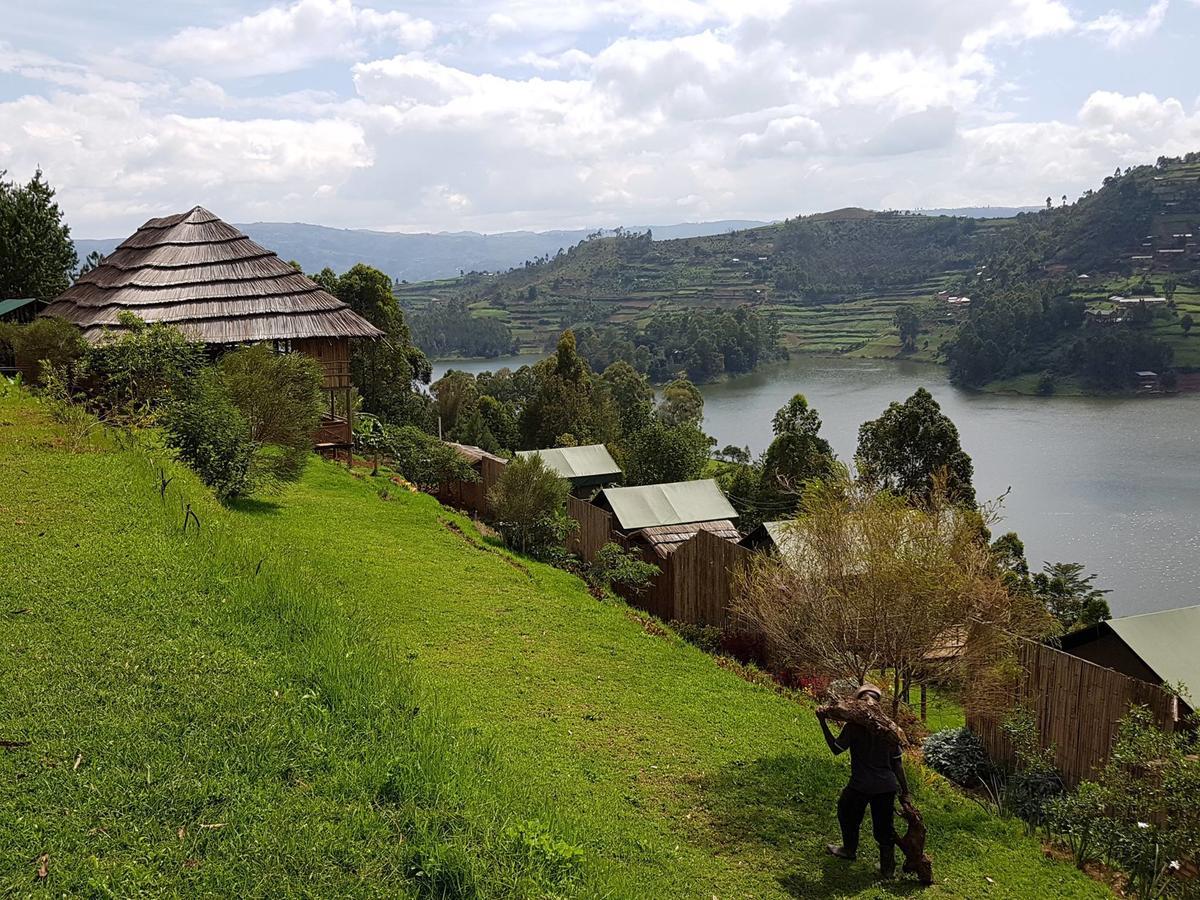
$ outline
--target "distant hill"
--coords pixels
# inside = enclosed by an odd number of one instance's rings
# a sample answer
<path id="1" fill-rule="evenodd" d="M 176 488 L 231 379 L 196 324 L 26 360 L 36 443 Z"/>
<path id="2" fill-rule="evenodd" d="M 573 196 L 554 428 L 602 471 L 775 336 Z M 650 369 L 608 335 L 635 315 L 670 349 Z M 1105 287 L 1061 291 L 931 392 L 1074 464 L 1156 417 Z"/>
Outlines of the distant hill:
<path id="1" fill-rule="evenodd" d="M 518 231 L 484 234 L 475 232 L 403 233 L 337 228 L 301 223 L 253 223 L 236 225 L 254 240 L 278 253 L 281 258 L 297 260 L 306 272 L 315 272 L 327 267 L 341 273 L 359 261 L 367 263 L 402 281 L 425 281 L 457 276 L 460 271 L 503 271 L 579 243 L 597 230 Z M 625 230 L 643 232 L 650 227 L 656 239 L 686 238 L 719 234 L 766 224 L 750 220 L 726 220 L 661 226 L 636 226 Z M 81 259 L 94 250 L 108 255 L 124 238 L 75 241 Z"/>
<path id="2" fill-rule="evenodd" d="M 1200 281 L 1200 277 L 1200 153 L 1115 173 L 1073 204 L 1051 208 L 992 207 L 906 212 L 845 208 L 745 229 L 669 240 L 659 229 L 651 242 L 631 233 L 587 240 L 558 257 L 521 266 L 501 275 L 475 275 L 437 284 L 412 284 L 399 293 L 404 305 L 418 311 L 434 300 L 457 299 L 469 304 L 475 315 L 504 320 L 521 347 L 543 348 L 561 328 L 596 323 L 646 323 L 660 312 L 702 306 L 762 305 L 778 315 L 790 346 L 827 352 L 873 351 L 874 345 L 894 333 L 893 316 L 897 306 L 931 299 L 940 290 L 978 295 L 1017 282 L 1076 274 L 1125 276 L 1170 273 L 1182 280 Z M 955 327 L 943 309 L 923 352 L 934 357 L 941 338 Z"/>

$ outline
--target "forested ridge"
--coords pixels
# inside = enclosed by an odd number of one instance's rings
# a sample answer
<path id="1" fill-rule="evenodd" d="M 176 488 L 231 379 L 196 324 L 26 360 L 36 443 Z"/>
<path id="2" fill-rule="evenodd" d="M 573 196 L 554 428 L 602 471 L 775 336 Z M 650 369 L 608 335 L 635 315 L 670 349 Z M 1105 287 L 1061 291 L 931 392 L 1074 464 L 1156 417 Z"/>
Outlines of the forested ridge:
<path id="1" fill-rule="evenodd" d="M 1200 153 L 1115 172 L 1078 198 L 1048 197 L 1045 209 L 1005 219 L 978 219 L 847 208 L 720 235 L 661 241 L 648 232 L 596 236 L 503 273 L 474 272 L 448 281 L 396 287 L 402 303 L 414 320 L 449 303 L 470 317 L 488 319 L 492 345 L 476 355 L 488 355 L 510 345 L 541 351 L 566 327 L 578 331 L 581 351 L 599 369 L 620 357 L 660 381 L 684 372 L 695 380 L 747 370 L 743 359 L 722 349 L 720 359 L 698 362 L 708 347 L 660 350 L 652 323 L 665 319 L 677 331 L 682 313 L 751 307 L 788 350 L 897 356 L 911 353 L 950 365 L 954 379 L 974 386 L 1031 372 L 1081 380 L 1094 387 L 1119 387 L 1129 368 L 1190 368 L 1197 361 L 1176 346 L 1190 312 L 1186 306 L 1131 321 L 1136 327 L 1103 335 L 1085 333 L 1087 306 L 1120 292 L 1160 295 L 1200 283 L 1200 264 L 1191 235 L 1200 231 Z M 972 303 L 948 315 L 945 295 L 969 296 Z M 767 341 L 749 368 L 775 356 Z M 413 328 L 426 352 L 442 352 Z M 908 336 L 900 335 L 900 321 L 914 322 Z"/>

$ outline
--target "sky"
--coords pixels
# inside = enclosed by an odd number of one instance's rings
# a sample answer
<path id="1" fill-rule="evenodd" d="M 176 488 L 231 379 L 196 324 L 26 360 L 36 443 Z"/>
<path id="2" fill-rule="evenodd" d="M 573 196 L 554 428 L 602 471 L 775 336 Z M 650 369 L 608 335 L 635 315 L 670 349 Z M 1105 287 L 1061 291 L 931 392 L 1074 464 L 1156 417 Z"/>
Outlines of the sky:
<path id="1" fill-rule="evenodd" d="M 1093 188 L 1114 169 L 1200 149 L 1200 80 L 1193 75 L 1200 0 L 1133 0 L 1119 4 L 1046 0 L 544 0 L 391 3 L 386 0 L 299 0 L 295 2 L 55 0 L 39 4 L 0 0 L 0 169 L 24 181 L 40 166 L 55 189 L 75 237 L 122 237 L 148 218 L 203 205 L 230 222 L 289 221 L 406 231 L 546 229 L 749 218 L 769 220 L 841 207 L 908 208 L 1038 204 Z"/>

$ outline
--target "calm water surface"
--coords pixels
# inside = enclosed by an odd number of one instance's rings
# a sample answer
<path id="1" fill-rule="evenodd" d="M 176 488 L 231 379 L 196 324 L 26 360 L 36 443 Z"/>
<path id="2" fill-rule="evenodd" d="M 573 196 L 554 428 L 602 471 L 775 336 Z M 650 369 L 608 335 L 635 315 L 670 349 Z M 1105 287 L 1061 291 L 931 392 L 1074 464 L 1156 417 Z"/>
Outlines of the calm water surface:
<path id="1" fill-rule="evenodd" d="M 852 458 L 859 425 L 923 385 L 958 426 L 964 448 L 973 458 L 979 499 L 998 497 L 1011 487 L 997 531 L 1016 530 L 1024 541 L 1032 567 L 1044 561 L 1079 561 L 1098 574 L 1097 585 L 1112 589 L 1109 600 L 1116 616 L 1200 603 L 1200 393 L 1164 398 L 1109 399 L 1012 397 L 970 393 L 951 387 L 942 368 L 903 362 L 798 357 L 788 362 L 704 388 L 706 429 L 721 445 L 747 445 L 757 453 L 769 443 L 771 417 L 796 392 L 804 393 L 823 418 L 823 433 L 843 460 Z M 450 366 L 475 372 L 535 362 L 537 355 L 493 360 L 435 364 L 435 377 Z"/>

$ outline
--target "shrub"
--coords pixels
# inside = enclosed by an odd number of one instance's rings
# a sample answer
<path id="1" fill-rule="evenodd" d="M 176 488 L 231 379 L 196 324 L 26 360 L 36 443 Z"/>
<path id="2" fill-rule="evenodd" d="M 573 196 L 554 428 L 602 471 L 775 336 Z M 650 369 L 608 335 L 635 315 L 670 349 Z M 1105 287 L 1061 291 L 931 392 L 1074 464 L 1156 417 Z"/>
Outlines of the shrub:
<path id="1" fill-rule="evenodd" d="M 479 480 L 479 476 L 467 461 L 452 447 L 412 425 L 396 426 L 384 423 L 370 415 L 357 417 L 356 424 L 355 445 L 360 451 L 385 456 L 396 471 L 409 481 L 421 488 L 428 490 L 440 484 L 453 481 L 474 482 Z"/>
<path id="2" fill-rule="evenodd" d="M 721 653 L 723 649 L 723 632 L 719 627 L 701 624 L 687 623 L 676 620 L 672 620 L 667 624 L 684 640 L 707 653 L 715 655 Z"/>
<path id="3" fill-rule="evenodd" d="M 1083 782 L 1075 792 L 1065 793 L 1050 800 L 1046 809 L 1046 819 L 1049 830 L 1060 838 L 1071 851 L 1076 866 L 1082 869 L 1089 863 L 1099 858 L 1114 843 L 1113 824 L 1103 816 L 1106 803 L 1104 790 L 1095 783 Z"/>
<path id="4" fill-rule="evenodd" d="M 260 490 L 270 489 L 298 478 L 311 450 L 313 433 L 320 419 L 321 372 L 314 361 L 300 354 L 277 354 L 265 345 L 255 345 L 228 353 L 216 367 L 209 368 L 171 388 L 179 396 L 168 408 L 163 421 L 171 444 L 222 501 Z"/>
<path id="5" fill-rule="evenodd" d="M 574 522 L 565 515 L 565 504 L 568 491 L 567 483 L 545 464 L 539 454 L 517 458 L 508 463 L 489 496 L 497 527 L 508 546 L 537 558 L 549 558 L 561 550 Z"/>
<path id="6" fill-rule="evenodd" d="M 186 390 L 189 383 L 208 364 L 203 345 L 189 339 L 175 327 L 162 323 L 148 324 L 126 310 L 119 315 L 123 331 L 107 333 L 100 342 L 89 346 L 84 356 L 81 372 L 86 378 L 92 401 L 101 412 L 130 417 L 152 416 Z"/>
<path id="7" fill-rule="evenodd" d="M 1187 883 L 1174 877 L 1184 864 L 1195 859 L 1200 840 L 1200 762 L 1188 731 L 1166 732 L 1157 727 L 1148 709 L 1135 705 L 1121 723 L 1109 761 L 1093 782 L 1081 784 L 1072 805 L 1061 812 L 1074 814 L 1084 825 L 1110 861 L 1119 866 L 1130 877 L 1127 892 L 1132 897 L 1195 896 L 1186 892 Z M 1077 839 L 1056 816 L 1052 821 L 1068 844 Z"/>
<path id="8" fill-rule="evenodd" d="M 607 589 L 624 588 L 639 595 L 649 584 L 651 579 L 661 571 L 658 566 L 644 561 L 635 553 L 624 550 L 620 545 L 609 541 L 600 549 L 587 571 L 587 580 L 594 586 Z"/>
<path id="9" fill-rule="evenodd" d="M 992 765 L 982 742 L 977 735 L 965 727 L 939 731 L 929 736 L 923 744 L 924 761 L 926 765 L 956 784 L 969 788 L 977 787 L 991 771 Z"/>
<path id="10" fill-rule="evenodd" d="M 211 368 L 201 373 L 188 387 L 184 395 L 168 408 L 163 420 L 169 443 L 177 449 L 180 456 L 214 492 L 220 500 L 226 500 L 249 492 L 253 486 L 252 469 L 255 451 L 246 418 L 232 401 L 217 371 Z"/>
<path id="11" fill-rule="evenodd" d="M 277 353 L 263 343 L 229 352 L 219 362 L 219 371 L 223 385 L 233 403 L 245 418 L 251 440 L 257 449 L 255 457 L 255 480 L 261 485 L 273 482 L 293 481 L 298 478 L 312 450 L 314 433 L 320 421 L 322 376 L 319 366 L 311 357 L 296 353 Z"/>
<path id="12" fill-rule="evenodd" d="M 84 353 L 87 346 L 79 329 L 65 320 L 55 317 L 42 317 L 24 325 L 16 325 L 9 323 L 0 323 L 0 339 L 12 346 L 18 366 L 30 373 L 30 381 L 41 384 L 44 364 L 60 367 L 71 374 L 76 362 Z"/>

